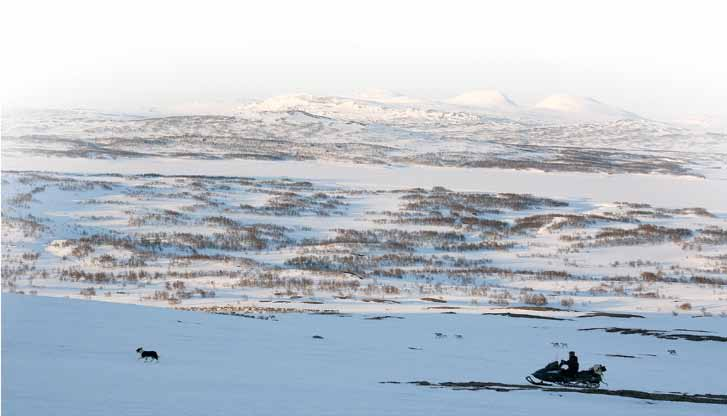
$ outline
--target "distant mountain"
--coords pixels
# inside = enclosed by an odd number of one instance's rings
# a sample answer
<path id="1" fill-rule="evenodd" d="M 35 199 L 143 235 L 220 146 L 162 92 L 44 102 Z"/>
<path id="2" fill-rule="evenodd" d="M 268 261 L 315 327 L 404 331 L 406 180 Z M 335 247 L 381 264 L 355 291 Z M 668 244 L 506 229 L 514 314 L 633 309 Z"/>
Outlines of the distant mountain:
<path id="1" fill-rule="evenodd" d="M 451 123 L 469 122 L 473 123 L 481 121 L 480 115 L 451 110 L 441 103 L 420 101 L 404 96 L 385 92 L 360 94 L 356 97 L 320 96 L 301 94 L 278 96 L 244 106 L 239 108 L 239 114 L 270 112 L 304 111 L 309 113 L 338 119 L 344 121 L 353 121 L 364 123 L 386 124 L 397 126 L 414 124 Z"/>
<path id="2" fill-rule="evenodd" d="M 352 97 L 332 96 L 318 96 L 307 94 L 281 95 L 238 107 L 237 114 L 252 112 L 281 112 L 297 110 L 319 115 L 351 121 L 399 125 L 415 123 L 459 124 L 488 123 L 495 119 L 507 119 L 513 122 L 531 124 L 547 123 L 564 124 L 617 121 L 621 120 L 643 120 L 643 118 L 631 112 L 605 104 L 592 98 L 567 95 L 552 95 L 542 100 L 533 107 L 520 106 L 500 91 L 488 89 L 470 91 L 441 101 L 418 99 L 387 90 L 369 90 L 356 94 Z"/>
<path id="3" fill-rule="evenodd" d="M 633 113 L 603 103 L 592 98 L 560 94 L 556 94 L 547 97 L 536 104 L 534 108 L 546 115 L 550 115 L 562 117 L 569 120 L 578 121 L 599 121 L 632 120 L 641 119 L 641 117 Z"/>
<path id="4" fill-rule="evenodd" d="M 394 91 L 382 89 L 368 89 L 355 94 L 353 98 L 383 103 L 398 104 L 418 104 L 423 102 L 418 99 L 410 97 Z"/>
<path id="5" fill-rule="evenodd" d="M 497 110 L 513 110 L 517 109 L 517 105 L 508 97 L 498 90 L 485 89 L 466 92 L 451 98 L 444 100 L 446 103 L 463 106 Z"/>

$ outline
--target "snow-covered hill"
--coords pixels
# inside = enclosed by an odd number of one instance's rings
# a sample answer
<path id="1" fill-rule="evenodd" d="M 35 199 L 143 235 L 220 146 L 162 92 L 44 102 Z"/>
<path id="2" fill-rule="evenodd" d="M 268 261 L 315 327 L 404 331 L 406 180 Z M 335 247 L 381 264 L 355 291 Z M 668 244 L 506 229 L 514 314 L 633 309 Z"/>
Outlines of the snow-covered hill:
<path id="1" fill-rule="evenodd" d="M 568 119 L 589 122 L 596 122 L 626 120 L 637 120 L 641 118 L 638 115 L 606 104 L 589 97 L 583 97 L 561 94 L 555 94 L 547 97 L 536 104 L 534 109 L 543 110 L 548 114 L 562 116 Z"/>
<path id="2" fill-rule="evenodd" d="M 508 97 L 500 91 L 488 89 L 476 90 L 463 93 L 454 97 L 450 98 L 444 101 L 451 104 L 499 111 L 513 111 L 517 109 L 517 105 Z"/>
<path id="3" fill-rule="evenodd" d="M 367 93 L 355 98 L 331 96 L 314 96 L 306 94 L 287 95 L 274 97 L 240 107 L 238 114 L 243 115 L 264 112 L 282 112 L 294 110 L 303 110 L 311 113 L 344 120 L 395 126 L 418 124 L 424 124 L 429 125 L 443 123 L 477 122 L 481 116 L 448 109 L 433 102 L 422 102 L 404 97 L 388 95 L 379 96 L 374 93 Z"/>

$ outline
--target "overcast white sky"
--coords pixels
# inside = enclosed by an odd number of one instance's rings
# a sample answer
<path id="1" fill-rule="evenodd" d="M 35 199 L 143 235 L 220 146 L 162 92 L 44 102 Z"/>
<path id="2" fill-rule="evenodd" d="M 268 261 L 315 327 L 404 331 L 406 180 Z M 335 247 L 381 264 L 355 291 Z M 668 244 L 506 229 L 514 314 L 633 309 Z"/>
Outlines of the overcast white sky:
<path id="1" fill-rule="evenodd" d="M 479 88 L 498 88 L 520 104 L 530 105 L 551 93 L 563 93 L 586 96 L 651 117 L 661 118 L 704 113 L 727 117 L 727 14 L 722 1 L 533 1 L 463 2 L 450 0 L 437 2 L 373 1 L 211 1 L 181 2 L 123 1 L 107 2 L 4 0 L 1 9 L 3 103 L 18 106 L 64 107 L 81 105 L 105 108 L 135 108 L 195 101 L 246 99 L 288 93 L 344 94 L 368 88 L 386 88 L 414 96 L 440 98 Z"/>

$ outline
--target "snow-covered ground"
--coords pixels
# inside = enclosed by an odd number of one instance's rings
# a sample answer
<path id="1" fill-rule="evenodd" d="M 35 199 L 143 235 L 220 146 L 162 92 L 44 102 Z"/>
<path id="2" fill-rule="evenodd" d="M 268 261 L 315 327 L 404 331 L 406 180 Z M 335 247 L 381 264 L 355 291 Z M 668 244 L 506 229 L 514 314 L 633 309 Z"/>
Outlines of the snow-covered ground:
<path id="1" fill-rule="evenodd" d="M 536 391 L 456 391 L 407 385 L 379 384 L 383 381 L 486 381 L 521 384 L 523 377 L 551 360 L 567 356 L 567 349 L 553 347 L 550 342 L 563 342 L 579 352 L 583 367 L 599 363 L 607 365 L 606 380 L 611 388 L 626 388 L 652 392 L 725 393 L 727 386 L 718 366 L 727 359 L 724 343 L 664 340 L 651 337 L 578 331 L 579 328 L 613 325 L 634 326 L 631 320 L 591 317 L 589 321 L 555 321 L 455 315 L 400 315 L 405 319 L 366 320 L 366 316 L 281 315 L 274 321 L 65 299 L 2 294 L 2 413 L 10 415 L 89 415 L 111 414 L 144 415 L 254 414 L 263 415 L 479 414 L 638 415 L 727 415 L 727 406 Z M 651 315 L 638 324 L 655 329 L 678 326 L 724 333 L 723 322 L 685 317 L 675 320 Z M 159 363 L 142 363 L 133 351 L 139 346 L 160 352 Z M 610 357 L 605 354 L 631 355 L 637 358 Z M 444 333 L 448 338 L 435 338 L 434 332 Z"/>
<path id="2" fill-rule="evenodd" d="M 583 365 L 606 364 L 608 389 L 724 395 L 727 385 L 717 368 L 727 357 L 727 144 L 725 132 L 660 123 L 588 98 L 554 95 L 527 109 L 494 90 L 478 90 L 441 101 L 422 100 L 384 91 L 365 92 L 354 97 L 287 96 L 206 111 L 203 106 L 175 114 L 121 114 L 82 110 L 5 112 L 2 129 L 2 409 L 5 414 L 389 414 L 727 414 L 725 406 L 543 391 L 463 391 L 405 384 L 412 381 L 522 383 L 525 375 L 576 349 Z M 133 351 L 140 346 L 161 352 L 160 363 L 141 363 Z"/>

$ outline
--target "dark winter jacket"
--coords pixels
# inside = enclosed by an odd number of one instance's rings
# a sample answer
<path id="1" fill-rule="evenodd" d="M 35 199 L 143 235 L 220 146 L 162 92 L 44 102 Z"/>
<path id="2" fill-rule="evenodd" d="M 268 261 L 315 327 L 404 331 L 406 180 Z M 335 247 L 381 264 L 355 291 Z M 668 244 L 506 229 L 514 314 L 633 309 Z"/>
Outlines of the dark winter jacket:
<path id="1" fill-rule="evenodd" d="M 561 361 L 561 365 L 565 363 L 568 367 L 566 371 L 565 369 L 565 373 L 571 375 L 575 375 L 579 370 L 579 365 L 577 356 L 573 355 L 572 354 L 567 361 Z"/>

